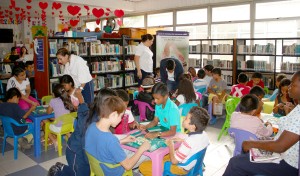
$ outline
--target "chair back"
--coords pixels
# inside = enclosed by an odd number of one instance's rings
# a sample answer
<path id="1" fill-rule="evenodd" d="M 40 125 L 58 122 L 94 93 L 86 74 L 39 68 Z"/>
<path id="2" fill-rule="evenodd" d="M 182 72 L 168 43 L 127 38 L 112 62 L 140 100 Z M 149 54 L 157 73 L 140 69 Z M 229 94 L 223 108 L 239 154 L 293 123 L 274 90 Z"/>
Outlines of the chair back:
<path id="1" fill-rule="evenodd" d="M 205 94 L 205 93 L 207 90 L 206 86 L 204 86 L 200 88 L 196 91 L 198 92 L 202 94 L 202 95 Z"/>
<path id="2" fill-rule="evenodd" d="M 149 111 L 154 111 L 154 110 L 148 103 L 137 100 L 134 100 L 134 104 L 138 106 L 139 111 L 140 115 L 140 121 L 142 121 L 146 120 L 146 107 L 147 107 L 151 110 Z"/>
<path id="3" fill-rule="evenodd" d="M 192 107 L 197 106 L 199 105 L 196 103 L 185 103 L 179 106 L 178 107 L 178 108 L 180 112 L 181 116 L 187 116 L 188 113 Z"/>
<path id="4" fill-rule="evenodd" d="M 189 164 L 193 161 L 196 160 L 196 162 L 195 166 L 191 169 L 187 175 L 188 176 L 194 176 L 198 175 L 202 176 L 203 174 L 203 162 L 206 151 L 207 148 L 206 148 L 202 149 L 202 150 L 195 154 L 184 163 L 185 166 Z M 178 166 L 180 166 L 183 164 L 178 164 Z"/>
<path id="5" fill-rule="evenodd" d="M 235 147 L 233 156 L 234 156 L 238 155 L 242 153 L 242 143 L 247 140 L 258 140 L 258 139 L 255 134 L 251 133 L 247 131 L 234 128 L 229 128 L 228 131 L 231 137 L 233 137 L 235 142 Z"/>
<path id="6" fill-rule="evenodd" d="M 12 124 L 16 126 L 19 126 L 19 123 L 15 120 L 10 117 L 6 116 L 0 116 L 1 121 L 2 119 L 2 124 L 4 131 L 5 132 L 7 136 L 12 137 L 16 136 L 15 135 L 12 127 Z"/>
<path id="7" fill-rule="evenodd" d="M 43 96 L 41 100 L 41 104 L 42 103 L 41 105 L 48 105 L 50 102 L 50 100 L 54 97 L 51 95 L 46 95 L 48 96 Z"/>
<path id="8" fill-rule="evenodd" d="M 77 116 L 77 112 L 72 112 L 68 114 L 65 114 L 55 119 L 55 120 L 52 124 L 62 123 L 61 133 L 68 132 L 73 132 L 74 130 L 74 120 Z"/>
<path id="9" fill-rule="evenodd" d="M 226 112 L 226 120 L 229 120 L 229 122 L 232 114 L 236 109 L 236 108 L 238 105 L 241 99 L 242 98 L 236 97 L 229 97 L 231 98 L 227 99 L 225 106 Z"/>

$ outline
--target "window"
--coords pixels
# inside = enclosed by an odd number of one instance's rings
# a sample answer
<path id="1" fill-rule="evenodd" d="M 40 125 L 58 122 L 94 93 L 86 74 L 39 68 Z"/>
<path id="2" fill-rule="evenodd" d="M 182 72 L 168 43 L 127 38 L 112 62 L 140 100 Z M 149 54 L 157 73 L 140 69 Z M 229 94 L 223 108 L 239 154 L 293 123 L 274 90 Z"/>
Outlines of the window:
<path id="1" fill-rule="evenodd" d="M 147 33 L 152 35 L 156 35 L 156 31 L 162 30 L 167 31 L 173 31 L 173 27 L 161 27 L 157 28 L 147 28 Z"/>
<path id="2" fill-rule="evenodd" d="M 148 19 L 147 24 L 148 22 L 147 26 L 149 27 L 154 26 L 163 26 L 172 25 L 173 23 L 173 14 L 172 12 L 168 12 L 166 13 L 152 14 L 147 16 L 147 21 Z"/>
<path id="3" fill-rule="evenodd" d="M 285 21 L 272 21 L 260 22 L 256 22 L 255 25 L 254 37 L 257 38 L 275 38 L 294 37 L 300 37 L 300 20 L 287 20 Z"/>
<path id="4" fill-rule="evenodd" d="M 145 27 L 144 24 L 144 15 L 140 15 L 142 16 L 125 17 L 123 19 L 123 26 L 126 27 Z"/>
<path id="5" fill-rule="evenodd" d="M 274 18 L 287 17 L 299 17 L 300 15 L 299 6 L 300 8 L 300 1 L 298 0 L 291 0 L 287 1 L 272 2 L 264 3 L 257 3 L 256 6 L 256 19 Z"/>
<path id="6" fill-rule="evenodd" d="M 207 21 L 207 9 L 199 9 L 195 10 L 179 11 L 178 11 L 176 16 L 177 18 L 177 24 L 184 24 L 201 23 L 206 23 Z"/>
<path id="7" fill-rule="evenodd" d="M 208 36 L 208 29 L 207 25 L 197 25 L 193 26 L 182 26 L 176 27 L 176 31 L 185 31 L 189 32 L 189 38 L 192 39 L 206 39 Z"/>
<path id="8" fill-rule="evenodd" d="M 236 38 L 250 38 L 250 23 L 228 23 L 226 24 L 215 24 L 211 26 L 211 38 L 214 39 L 222 39 L 231 38 L 229 39 Z"/>
<path id="9" fill-rule="evenodd" d="M 246 5 L 229 6 L 225 7 L 218 7 L 212 8 L 212 22 L 232 21 L 243 20 L 250 20 L 250 5 L 248 4 Z"/>
<path id="10" fill-rule="evenodd" d="M 101 22 L 98 26 L 95 21 L 90 21 L 92 22 L 86 22 L 86 27 L 91 31 L 95 31 L 95 28 L 99 27 L 101 30 L 101 28 L 100 24 L 101 26 Z"/>

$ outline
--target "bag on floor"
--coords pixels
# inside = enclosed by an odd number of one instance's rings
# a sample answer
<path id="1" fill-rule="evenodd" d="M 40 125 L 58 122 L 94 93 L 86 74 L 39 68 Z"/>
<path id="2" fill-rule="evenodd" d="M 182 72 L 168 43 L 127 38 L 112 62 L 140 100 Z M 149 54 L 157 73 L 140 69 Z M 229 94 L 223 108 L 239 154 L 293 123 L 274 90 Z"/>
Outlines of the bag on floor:
<path id="1" fill-rule="evenodd" d="M 213 106 L 213 115 L 222 115 L 223 108 L 223 104 L 221 103 L 214 103 Z"/>

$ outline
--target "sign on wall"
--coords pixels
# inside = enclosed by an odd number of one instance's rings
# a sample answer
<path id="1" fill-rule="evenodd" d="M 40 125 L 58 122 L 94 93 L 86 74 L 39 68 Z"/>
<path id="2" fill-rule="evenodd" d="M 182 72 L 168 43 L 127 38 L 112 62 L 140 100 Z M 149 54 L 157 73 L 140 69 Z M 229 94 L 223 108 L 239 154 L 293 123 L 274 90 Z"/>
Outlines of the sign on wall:
<path id="1" fill-rule="evenodd" d="M 45 72 L 44 71 L 44 63 L 45 65 L 44 60 L 44 44 L 45 44 L 43 39 L 42 38 L 38 38 L 36 39 L 37 41 L 37 47 L 35 49 L 37 53 L 36 52 L 37 56 L 36 54 L 37 62 L 37 71 Z"/>

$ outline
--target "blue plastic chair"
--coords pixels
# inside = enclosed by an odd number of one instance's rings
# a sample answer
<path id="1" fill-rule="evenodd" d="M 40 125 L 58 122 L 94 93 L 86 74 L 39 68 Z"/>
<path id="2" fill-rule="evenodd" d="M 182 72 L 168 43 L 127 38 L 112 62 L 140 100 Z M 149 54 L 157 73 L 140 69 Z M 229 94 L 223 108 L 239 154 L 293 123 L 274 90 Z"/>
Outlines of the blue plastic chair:
<path id="1" fill-rule="evenodd" d="M 184 104 L 183 104 L 179 106 L 178 107 L 179 111 L 181 112 L 181 116 L 186 116 L 192 107 L 197 106 L 199 105 L 196 103 L 186 103 Z"/>
<path id="2" fill-rule="evenodd" d="M 229 128 L 228 131 L 231 137 L 233 137 L 235 142 L 235 147 L 233 156 L 236 156 L 242 153 L 242 143 L 247 140 L 258 140 L 257 136 L 254 134 L 244 130 L 233 128 Z"/>
<path id="3" fill-rule="evenodd" d="M 196 160 L 196 163 L 194 167 L 188 172 L 186 176 L 194 176 L 198 175 L 203 176 L 203 162 L 206 151 L 207 148 L 204 148 L 204 149 L 195 154 L 184 163 L 180 163 L 176 166 L 186 166 L 188 165 L 195 160 Z M 166 161 L 164 165 L 164 169 L 163 176 L 175 176 L 170 170 L 172 163 L 170 161 Z"/>
<path id="4" fill-rule="evenodd" d="M 197 92 L 201 93 L 202 95 L 206 93 L 207 89 L 206 87 L 207 86 L 203 87 L 197 90 Z"/>
<path id="5" fill-rule="evenodd" d="M 21 124 L 16 121 L 10 117 L 4 116 L 0 116 L 0 118 L 2 121 L 3 126 L 4 130 L 4 136 L 2 150 L 2 154 L 4 157 L 4 153 L 6 145 L 6 138 L 9 137 L 14 138 L 14 159 L 16 160 L 18 157 L 18 139 L 27 135 L 31 133 L 32 135 L 33 133 L 33 127 L 32 123 Z M 28 126 L 28 128 L 26 132 L 22 134 L 18 135 L 15 135 L 12 126 L 12 124 L 18 127 L 24 126 Z"/>
<path id="6" fill-rule="evenodd" d="M 136 90 L 136 91 L 133 92 L 133 100 L 136 100 L 139 93 L 140 92 Z"/>

